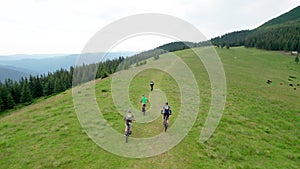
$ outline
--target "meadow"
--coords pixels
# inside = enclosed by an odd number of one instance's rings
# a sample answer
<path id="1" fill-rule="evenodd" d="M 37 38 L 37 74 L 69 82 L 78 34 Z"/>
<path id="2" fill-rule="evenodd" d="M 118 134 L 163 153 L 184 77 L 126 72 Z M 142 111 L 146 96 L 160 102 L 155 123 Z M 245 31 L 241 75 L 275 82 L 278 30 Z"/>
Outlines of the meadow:
<path id="1" fill-rule="evenodd" d="M 71 89 L 52 97 L 36 100 L 34 104 L 7 112 L 0 117 L 0 168 L 135 168 L 258 168 L 298 168 L 300 163 L 300 87 L 296 85 L 296 90 L 289 86 L 290 82 L 295 85 L 300 83 L 300 66 L 294 62 L 294 56 L 279 52 L 240 47 L 229 48 L 215 48 L 221 59 L 225 70 L 227 86 L 227 97 L 225 109 L 219 125 L 210 139 L 203 143 L 199 143 L 199 136 L 209 111 L 211 98 L 210 82 L 207 72 L 200 59 L 189 49 L 175 52 L 188 66 L 192 70 L 200 91 L 201 101 L 197 119 L 187 136 L 178 144 L 170 150 L 157 156 L 145 158 L 128 158 L 112 154 L 98 146 L 88 137 L 78 121 L 74 107 Z M 131 82 L 129 88 L 129 97 L 132 104 L 138 109 L 140 105 L 139 100 L 143 93 L 148 97 L 150 93 L 148 84 L 152 79 L 155 83 L 155 89 L 159 89 L 165 93 L 174 113 L 170 118 L 170 129 L 178 117 L 180 105 L 180 92 L 175 80 L 168 74 L 160 70 L 154 69 L 148 69 L 137 74 Z M 96 99 L 104 117 L 113 128 L 120 133 L 124 133 L 124 125 L 123 118 L 117 111 L 111 95 L 111 77 L 96 81 Z M 140 138 L 153 136 L 162 132 L 162 119 L 158 118 L 150 123 L 134 123 L 133 133 L 132 137 Z M 195 48 L 196 53 L 201 54 L 205 48 Z M 272 80 L 272 84 L 267 84 L 266 80 Z M 147 62 L 160 62 L 152 59 Z M 151 105 L 151 96 L 149 105 Z"/>

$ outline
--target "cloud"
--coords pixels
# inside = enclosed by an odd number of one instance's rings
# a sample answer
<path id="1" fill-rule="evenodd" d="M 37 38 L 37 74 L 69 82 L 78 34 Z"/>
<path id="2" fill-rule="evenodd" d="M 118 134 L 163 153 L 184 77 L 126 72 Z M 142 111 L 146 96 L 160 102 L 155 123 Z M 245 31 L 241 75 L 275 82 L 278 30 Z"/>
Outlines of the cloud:
<path id="1" fill-rule="evenodd" d="M 91 0 L 29 0 L 23 1 L 13 0 L 1 1 L 0 12 L 0 54 L 31 53 L 77 53 L 81 51 L 85 43 L 100 29 L 118 19 L 128 16 L 141 13 L 161 13 L 175 16 L 185 20 L 194 25 L 209 38 L 220 35 L 234 30 L 247 29 L 251 29 L 263 23 L 272 18 L 290 10 L 300 4 L 295 0 L 284 1 L 280 0 L 266 0 L 262 1 L 256 0 L 189 0 L 154 0 L 150 1 L 136 0 L 125 1 L 123 0 L 111 0 L 107 1 Z M 145 43 L 145 48 L 150 47 L 155 47 L 150 45 L 155 43 Z M 158 40 L 157 41 L 157 46 L 162 45 L 158 42 L 166 42 Z"/>

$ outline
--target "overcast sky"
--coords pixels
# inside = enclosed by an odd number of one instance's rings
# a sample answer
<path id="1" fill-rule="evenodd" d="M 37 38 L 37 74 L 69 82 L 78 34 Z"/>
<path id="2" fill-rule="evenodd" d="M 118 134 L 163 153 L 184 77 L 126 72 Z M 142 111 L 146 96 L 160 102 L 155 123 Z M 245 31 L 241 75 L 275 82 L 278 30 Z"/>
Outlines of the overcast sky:
<path id="1" fill-rule="evenodd" d="M 140 0 L 0 0 L 0 55 L 17 54 L 68 53 L 80 53 L 88 40 L 98 31 L 105 26 L 121 18 L 135 14 L 146 13 L 158 13 L 172 15 L 187 21 L 195 26 L 208 38 L 218 36 L 232 31 L 246 29 L 252 29 L 275 17 L 280 15 L 300 5 L 300 0 L 146 0 L 148 1 Z M 171 41 L 173 40 L 164 37 L 154 36 L 141 36 L 125 41 L 118 46 L 113 50 L 134 51 L 138 51 L 150 49 Z"/>

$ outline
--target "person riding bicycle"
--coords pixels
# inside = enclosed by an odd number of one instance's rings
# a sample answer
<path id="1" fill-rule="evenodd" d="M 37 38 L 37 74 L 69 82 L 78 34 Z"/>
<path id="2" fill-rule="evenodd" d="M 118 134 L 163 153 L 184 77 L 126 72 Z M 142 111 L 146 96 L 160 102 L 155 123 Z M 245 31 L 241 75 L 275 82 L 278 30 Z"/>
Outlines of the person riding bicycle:
<path id="1" fill-rule="evenodd" d="M 142 110 L 143 112 L 146 108 L 146 103 L 150 102 L 149 101 L 145 96 L 146 95 L 142 95 L 142 97 L 140 101 L 142 104 Z"/>
<path id="2" fill-rule="evenodd" d="M 128 129 L 129 124 L 131 126 L 130 129 L 130 134 L 132 134 L 132 122 L 135 121 L 135 118 L 131 110 L 128 110 L 128 111 L 127 115 L 126 113 L 124 117 L 125 125 L 125 136 Z"/>
<path id="3" fill-rule="evenodd" d="M 149 85 L 150 85 L 150 90 L 153 91 L 154 82 L 152 80 Z"/>
<path id="4" fill-rule="evenodd" d="M 168 123 L 169 114 L 170 116 L 172 113 L 171 108 L 168 104 L 168 103 L 167 101 L 163 107 L 162 106 L 161 114 L 165 115 L 163 117 L 163 122 L 166 117 L 166 122 Z"/>

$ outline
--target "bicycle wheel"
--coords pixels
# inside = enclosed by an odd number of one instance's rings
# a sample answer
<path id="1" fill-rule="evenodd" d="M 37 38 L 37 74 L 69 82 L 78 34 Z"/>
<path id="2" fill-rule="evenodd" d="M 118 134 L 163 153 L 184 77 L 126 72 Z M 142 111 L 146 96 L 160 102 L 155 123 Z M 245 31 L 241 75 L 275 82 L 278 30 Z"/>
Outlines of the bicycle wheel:
<path id="1" fill-rule="evenodd" d="M 143 115 L 145 115 L 146 109 L 145 107 L 147 106 L 143 105 L 142 107 L 142 111 Z"/>
<path id="2" fill-rule="evenodd" d="M 164 131 L 166 132 L 168 127 L 168 123 L 166 121 L 164 124 Z"/>
<path id="3" fill-rule="evenodd" d="M 126 132 L 126 138 L 125 142 L 128 143 L 128 140 L 129 136 Z"/>
<path id="4" fill-rule="evenodd" d="M 130 126 L 128 126 L 127 129 L 125 136 L 126 136 L 125 141 L 127 144 L 128 142 L 128 141 L 130 133 Z"/>
<path id="5" fill-rule="evenodd" d="M 167 116 L 165 116 L 163 124 L 164 126 L 164 131 L 166 132 L 168 127 L 167 118 Z"/>

